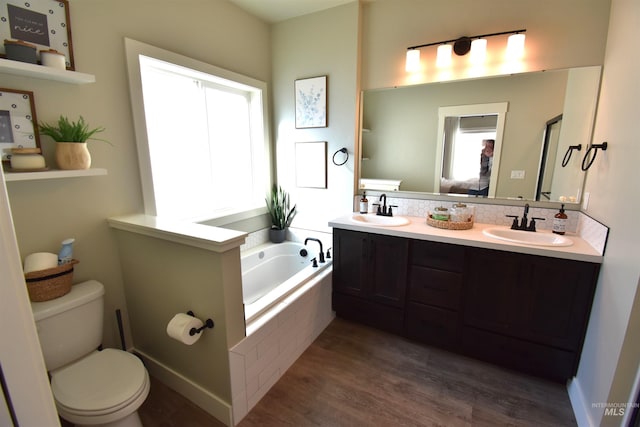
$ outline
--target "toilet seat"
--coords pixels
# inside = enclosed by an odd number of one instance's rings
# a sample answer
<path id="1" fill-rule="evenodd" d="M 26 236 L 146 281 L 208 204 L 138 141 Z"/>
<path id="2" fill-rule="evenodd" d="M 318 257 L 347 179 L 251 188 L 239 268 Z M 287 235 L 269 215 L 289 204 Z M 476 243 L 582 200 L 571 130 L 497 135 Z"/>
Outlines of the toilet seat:
<path id="1" fill-rule="evenodd" d="M 101 351 L 97 351 L 74 363 L 51 373 L 51 387 L 58 410 L 61 416 L 69 421 L 79 423 L 87 423 L 86 418 L 102 423 L 124 416 L 137 410 L 148 395 L 149 387 L 149 380 L 147 371 L 141 361 L 135 356 L 127 352 L 114 349 L 105 349 Z"/>

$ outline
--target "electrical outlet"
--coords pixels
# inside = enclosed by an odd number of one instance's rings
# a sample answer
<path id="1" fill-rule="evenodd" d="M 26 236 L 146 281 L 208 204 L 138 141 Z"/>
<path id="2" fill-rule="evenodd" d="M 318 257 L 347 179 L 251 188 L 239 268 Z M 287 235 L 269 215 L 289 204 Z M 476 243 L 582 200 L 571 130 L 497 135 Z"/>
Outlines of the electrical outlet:
<path id="1" fill-rule="evenodd" d="M 525 177 L 525 171 L 523 170 L 512 170 L 511 173 L 511 179 L 524 179 Z"/>

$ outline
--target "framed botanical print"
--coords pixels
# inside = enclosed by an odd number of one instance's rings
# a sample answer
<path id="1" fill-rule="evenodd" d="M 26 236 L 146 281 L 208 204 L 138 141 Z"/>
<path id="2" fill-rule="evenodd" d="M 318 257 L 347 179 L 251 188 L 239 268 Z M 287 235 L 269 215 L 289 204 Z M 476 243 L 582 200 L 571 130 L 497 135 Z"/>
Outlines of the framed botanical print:
<path id="1" fill-rule="evenodd" d="M 295 127 L 298 129 L 327 127 L 327 76 L 319 76 L 310 78 L 300 79 L 295 81 Z"/>

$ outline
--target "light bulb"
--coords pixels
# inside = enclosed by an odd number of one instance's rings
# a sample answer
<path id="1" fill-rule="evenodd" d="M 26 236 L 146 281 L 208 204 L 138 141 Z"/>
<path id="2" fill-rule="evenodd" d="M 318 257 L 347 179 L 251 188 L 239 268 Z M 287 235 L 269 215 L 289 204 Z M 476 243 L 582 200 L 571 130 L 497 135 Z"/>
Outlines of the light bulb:
<path id="1" fill-rule="evenodd" d="M 519 34 L 514 34 L 508 37 L 507 51 L 506 55 L 508 59 L 519 59 L 524 55 L 525 35 L 521 33 L 517 33 Z"/>
<path id="2" fill-rule="evenodd" d="M 439 67 L 443 67 L 450 66 L 452 61 L 451 55 L 452 53 L 452 46 L 449 44 L 444 44 L 437 47 L 437 54 L 436 65 Z"/>
<path id="3" fill-rule="evenodd" d="M 412 49 L 407 51 L 406 57 L 406 61 L 405 70 L 408 72 L 415 72 L 419 71 L 420 67 L 420 51 L 417 49 Z"/>
<path id="4" fill-rule="evenodd" d="M 470 60 L 472 64 L 481 64 L 485 59 L 486 55 L 487 39 L 476 39 L 472 41 L 471 45 Z"/>

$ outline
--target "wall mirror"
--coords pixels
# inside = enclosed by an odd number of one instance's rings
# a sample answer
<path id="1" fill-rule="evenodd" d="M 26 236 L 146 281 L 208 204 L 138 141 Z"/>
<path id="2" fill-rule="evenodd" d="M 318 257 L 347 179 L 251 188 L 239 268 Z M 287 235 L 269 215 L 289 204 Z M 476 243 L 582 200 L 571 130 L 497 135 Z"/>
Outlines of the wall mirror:
<path id="1" fill-rule="evenodd" d="M 568 202 L 579 203 L 585 176 L 580 169 L 580 155 L 575 154 L 564 168 L 560 164 L 569 146 L 579 144 L 586 146 L 590 143 L 600 82 L 601 66 L 527 73 L 478 79 L 369 90 L 363 92 L 360 150 L 360 189 L 389 191 L 388 182 L 400 183 L 391 189 L 403 193 L 434 194 L 456 197 L 470 197 L 463 185 L 453 185 L 441 176 L 452 160 L 446 158 L 446 135 L 442 112 L 488 105 L 501 106 L 505 112 L 487 110 L 481 113 L 460 114 L 458 118 L 468 116 L 496 115 L 501 122 L 499 144 L 494 155 L 489 198 L 547 201 L 559 201 L 561 196 Z M 542 167 L 547 125 L 550 118 L 563 116 L 552 153 L 546 154 L 546 169 Z M 485 125 L 471 125 L 479 140 Z M 538 183 L 545 180 L 546 195 L 538 194 Z M 480 172 L 480 151 L 472 155 L 478 159 L 475 169 Z"/>

